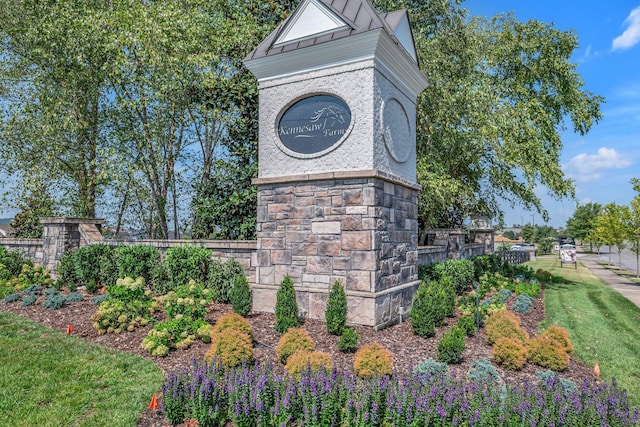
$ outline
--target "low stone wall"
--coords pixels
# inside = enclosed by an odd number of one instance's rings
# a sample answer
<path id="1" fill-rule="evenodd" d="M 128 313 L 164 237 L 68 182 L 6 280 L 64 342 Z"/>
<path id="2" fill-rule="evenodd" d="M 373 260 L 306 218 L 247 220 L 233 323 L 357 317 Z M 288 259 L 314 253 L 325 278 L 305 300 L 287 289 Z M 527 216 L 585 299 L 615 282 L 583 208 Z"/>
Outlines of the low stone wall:
<path id="1" fill-rule="evenodd" d="M 30 258 L 35 264 L 42 265 L 44 256 L 43 243 L 43 239 L 30 239 L 8 238 L 0 238 L 0 247 L 4 247 L 5 249 L 22 253 L 25 258 Z"/>
<path id="2" fill-rule="evenodd" d="M 438 263 L 443 262 L 447 260 L 447 251 L 445 246 L 422 246 L 418 248 L 418 258 L 417 265 L 429 265 Z"/>

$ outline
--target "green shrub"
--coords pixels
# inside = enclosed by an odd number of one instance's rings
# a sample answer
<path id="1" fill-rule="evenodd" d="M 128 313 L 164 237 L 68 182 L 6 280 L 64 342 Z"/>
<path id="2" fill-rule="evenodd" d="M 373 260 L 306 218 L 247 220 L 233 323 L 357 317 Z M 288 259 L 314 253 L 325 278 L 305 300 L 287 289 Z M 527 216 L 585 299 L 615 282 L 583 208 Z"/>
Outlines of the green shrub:
<path id="1" fill-rule="evenodd" d="M 438 352 L 437 356 L 439 361 L 445 363 L 460 363 L 462 360 L 461 354 L 465 347 L 464 339 L 465 337 L 465 332 L 461 328 L 453 327 L 452 330 L 444 334 L 438 343 Z"/>
<path id="2" fill-rule="evenodd" d="M 61 308 L 65 306 L 66 304 L 66 299 L 63 295 L 59 294 L 55 294 L 51 296 L 43 303 L 43 307 L 44 307 L 51 310 L 56 310 Z"/>
<path id="3" fill-rule="evenodd" d="M 234 279 L 233 286 L 230 296 L 232 307 L 234 312 L 244 317 L 248 315 L 252 308 L 252 294 L 246 275 L 242 274 L 237 274 Z"/>
<path id="4" fill-rule="evenodd" d="M 114 249 L 114 254 L 115 263 L 117 267 L 117 278 L 132 277 L 143 277 L 146 283 L 151 283 L 154 277 L 153 276 L 154 267 L 160 263 L 161 259 L 161 255 L 159 251 L 156 247 L 148 245 L 137 245 L 133 246 L 119 246 Z"/>
<path id="5" fill-rule="evenodd" d="M 3 298 L 3 303 L 5 303 L 6 304 L 15 302 L 21 299 L 21 293 L 14 293 L 8 295 Z"/>
<path id="6" fill-rule="evenodd" d="M 510 296 L 512 295 L 512 291 L 508 289 L 502 289 L 497 293 L 496 297 L 498 301 L 503 302 L 503 303 L 507 301 Z"/>
<path id="7" fill-rule="evenodd" d="M 345 327 L 338 341 L 338 346 L 339 350 L 345 353 L 352 353 L 356 351 L 358 347 L 358 341 L 360 336 L 357 333 L 354 328 Z"/>
<path id="8" fill-rule="evenodd" d="M 62 284 L 68 286 L 69 289 L 73 291 L 77 288 L 79 281 L 78 277 L 76 273 L 75 258 L 77 251 L 65 251 L 60 259 L 56 269 L 57 274 Z"/>
<path id="9" fill-rule="evenodd" d="M 522 294 L 517 296 L 513 304 L 512 308 L 516 313 L 523 314 L 528 314 L 532 306 L 533 300 L 528 294 Z"/>
<path id="10" fill-rule="evenodd" d="M 275 315 L 276 319 L 275 330 L 282 335 L 287 332 L 290 328 L 300 326 L 299 319 L 299 313 L 293 281 L 289 276 L 285 276 L 281 283 L 281 284 L 276 296 Z"/>
<path id="11" fill-rule="evenodd" d="M 109 298 L 109 295 L 103 294 L 104 295 L 99 295 L 92 298 L 92 301 L 94 304 L 99 306 L 101 303 Z"/>
<path id="12" fill-rule="evenodd" d="M 310 352 L 315 350 L 315 343 L 309 334 L 305 330 L 298 328 L 290 328 L 280 339 L 275 349 L 278 357 L 281 363 L 286 364 L 289 357 L 295 353 L 302 350 L 305 351 Z"/>
<path id="13" fill-rule="evenodd" d="M 527 351 L 520 339 L 503 337 L 498 339 L 495 343 L 492 351 L 493 357 L 497 364 L 502 366 L 505 368 L 513 370 L 521 370 L 526 362 L 527 358 Z"/>
<path id="14" fill-rule="evenodd" d="M 391 353 L 382 345 L 377 343 L 363 345 L 356 353 L 354 359 L 354 370 L 357 376 L 361 378 L 371 378 L 377 375 L 391 375 L 393 368 L 393 361 Z"/>
<path id="15" fill-rule="evenodd" d="M 328 353 L 317 351 L 312 352 L 304 351 L 298 351 L 289 357 L 284 369 L 290 375 L 297 380 L 300 380 L 301 373 L 305 370 L 308 369 L 314 372 L 323 369 L 327 372 L 331 371 L 333 367 L 331 357 Z"/>
<path id="16" fill-rule="evenodd" d="M 168 319 L 159 323 L 152 328 L 143 340 L 141 347 L 150 353 L 155 356 L 165 356 L 171 348 L 188 349 L 197 338 L 197 332 L 206 322 L 201 319 L 194 319 L 177 314 L 176 318 Z"/>
<path id="17" fill-rule="evenodd" d="M 455 309 L 455 295 L 451 292 L 452 288 L 448 285 L 448 279 L 442 279 L 442 283 L 436 282 L 425 282 L 421 283 L 415 295 L 409 315 L 414 333 L 415 334 L 424 338 L 428 338 L 435 335 L 435 327 L 443 325 L 446 316 L 452 314 Z"/>
<path id="18" fill-rule="evenodd" d="M 27 293 L 25 293 L 22 297 L 21 305 L 22 307 L 31 306 L 35 305 L 36 299 L 37 301 L 37 296 L 33 294 Z"/>
<path id="19" fill-rule="evenodd" d="M 342 283 L 336 280 L 329 292 L 325 316 L 325 320 L 328 333 L 334 335 L 341 335 L 346 325 L 347 315 L 347 297 Z"/>
<path id="20" fill-rule="evenodd" d="M 444 262 L 436 264 L 434 268 L 439 280 L 444 277 L 449 278 L 456 294 L 460 294 L 470 285 L 471 285 L 474 279 L 474 265 L 472 261 L 468 260 L 448 260 Z"/>
<path id="21" fill-rule="evenodd" d="M 527 295 L 533 298 L 537 297 L 541 291 L 541 287 L 539 283 L 536 279 L 532 279 L 527 282 L 520 282 L 516 283 L 515 288 L 515 293 L 518 295 Z"/>
<path id="22" fill-rule="evenodd" d="M 167 268 L 168 275 L 171 285 L 171 289 L 177 286 L 185 284 L 192 280 L 199 283 L 206 283 L 210 269 L 210 252 L 205 248 L 185 245 L 170 248 L 166 252 L 164 263 Z"/>
<path id="23" fill-rule="evenodd" d="M 418 366 L 414 367 L 413 372 L 417 374 L 421 374 L 431 376 L 437 376 L 444 375 L 448 373 L 448 367 L 446 363 L 437 362 L 433 358 L 429 358 L 422 362 L 418 362 Z"/>
<path id="24" fill-rule="evenodd" d="M 53 288 L 48 288 L 43 291 L 44 296 L 46 297 L 50 297 L 59 293 L 59 292 L 57 289 Z"/>
<path id="25" fill-rule="evenodd" d="M 473 336 L 475 333 L 477 328 L 476 321 L 474 317 L 469 315 L 463 315 L 458 319 L 457 324 L 458 327 L 465 331 L 466 336 Z"/>
<path id="26" fill-rule="evenodd" d="M 33 265 L 30 259 L 25 260 L 20 252 L 16 251 L 8 250 L 4 247 L 0 247 L 0 262 L 11 275 L 11 277 L 17 277 L 20 273 L 22 269 L 22 264 L 27 263 Z"/>
<path id="27" fill-rule="evenodd" d="M 484 358 L 480 358 L 472 361 L 472 365 L 468 373 L 469 378 L 474 382 L 481 384 L 494 383 L 498 383 L 500 379 L 496 369 L 491 363 L 490 361 Z"/>
<path id="28" fill-rule="evenodd" d="M 77 292 L 73 292 L 71 293 L 70 293 L 65 297 L 67 302 L 79 302 L 84 300 L 84 296 L 81 293 Z"/>
<path id="29" fill-rule="evenodd" d="M 221 303 L 227 303 L 231 302 L 231 295 L 236 276 L 244 276 L 245 274 L 244 267 L 233 259 L 228 259 L 227 261 L 223 262 L 216 260 L 211 261 L 208 274 L 207 287 L 213 290 L 216 302 Z"/>
<path id="30" fill-rule="evenodd" d="M 144 286 L 144 279 L 141 277 L 135 279 L 128 277 L 121 279 L 117 279 L 116 284 L 106 288 L 106 294 L 112 297 L 112 298 L 120 300 L 124 302 L 141 301 L 149 300 L 149 296 L 145 293 Z"/>
<path id="31" fill-rule="evenodd" d="M 477 256 L 472 258 L 472 262 L 474 267 L 474 275 L 477 281 L 480 277 L 485 274 L 493 274 L 497 272 L 501 271 L 503 262 L 501 258 L 498 255 L 493 254 L 489 255 L 483 255 Z"/>
<path id="32" fill-rule="evenodd" d="M 210 348 L 205 355 L 205 360 L 210 364 L 214 356 L 226 368 L 231 368 L 239 366 L 245 363 L 251 363 L 254 359 L 252 342 L 249 336 L 243 332 L 232 329 L 228 329 L 223 332 L 216 334 L 212 337 L 212 342 Z"/>
<path id="33" fill-rule="evenodd" d="M 96 283 L 100 282 L 106 285 L 110 285 L 114 283 L 117 278 L 117 271 L 113 257 L 113 247 L 105 244 L 92 244 L 78 249 L 75 253 L 74 259 L 75 271 L 75 275 L 80 283 L 85 285 L 92 281 Z"/>
<path id="34" fill-rule="evenodd" d="M 204 288 L 204 285 L 191 281 L 189 284 L 176 287 L 161 298 L 160 299 L 168 317 L 173 318 L 179 314 L 196 319 L 204 319 L 206 315 L 208 303 L 211 301 L 212 293 L 209 289 Z"/>
<path id="35" fill-rule="evenodd" d="M 155 295 L 164 295 L 173 289 L 173 285 L 169 278 L 168 270 L 164 262 L 162 262 L 155 265 L 152 269 L 151 275 L 152 275 L 151 289 Z"/>
<path id="36" fill-rule="evenodd" d="M 539 281 L 545 283 L 551 283 L 553 278 L 553 275 L 549 272 L 545 270 L 541 269 L 539 269 L 535 272 L 534 277 Z"/>
<path id="37" fill-rule="evenodd" d="M 570 395 L 578 390 L 576 383 L 570 380 L 563 378 L 559 378 L 557 373 L 550 370 L 544 371 L 536 371 L 536 376 L 541 380 L 547 383 L 550 381 L 559 381 L 563 388 L 565 395 Z"/>

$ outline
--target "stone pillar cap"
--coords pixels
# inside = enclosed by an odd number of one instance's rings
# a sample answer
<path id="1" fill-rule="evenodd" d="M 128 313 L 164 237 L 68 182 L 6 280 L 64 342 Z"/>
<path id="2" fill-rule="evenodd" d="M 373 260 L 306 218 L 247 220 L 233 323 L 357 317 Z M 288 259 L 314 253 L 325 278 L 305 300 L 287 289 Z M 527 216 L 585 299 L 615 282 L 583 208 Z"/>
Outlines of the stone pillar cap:
<path id="1" fill-rule="evenodd" d="M 105 219 L 93 218 L 88 218 L 66 217 L 50 217 L 46 218 L 39 219 L 41 224 L 103 224 L 107 221 Z"/>

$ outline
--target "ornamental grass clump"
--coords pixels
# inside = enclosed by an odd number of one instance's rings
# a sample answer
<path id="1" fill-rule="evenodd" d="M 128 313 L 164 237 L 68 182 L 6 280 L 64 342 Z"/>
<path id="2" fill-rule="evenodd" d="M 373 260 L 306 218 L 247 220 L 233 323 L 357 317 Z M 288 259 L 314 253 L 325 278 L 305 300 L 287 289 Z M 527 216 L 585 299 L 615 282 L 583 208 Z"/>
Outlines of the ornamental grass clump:
<path id="1" fill-rule="evenodd" d="M 239 366 L 243 364 L 251 364 L 254 360 L 253 347 L 253 343 L 249 335 L 241 331 L 233 329 L 227 329 L 219 333 L 212 335 L 211 345 L 205 356 L 206 362 L 211 362 L 214 357 L 221 362 L 225 368 L 231 368 Z"/>
<path id="2" fill-rule="evenodd" d="M 299 351 L 304 351 L 311 352 L 315 350 L 315 343 L 309 334 L 304 329 L 298 328 L 291 328 L 280 338 L 278 343 L 275 348 L 277 356 L 281 363 L 286 364 L 290 356 Z"/>
<path id="3" fill-rule="evenodd" d="M 377 375 L 383 376 L 392 374 L 393 366 L 392 354 L 381 344 L 377 343 L 363 345 L 356 353 L 354 360 L 354 371 L 359 378 L 371 378 Z"/>
<path id="4" fill-rule="evenodd" d="M 569 361 L 569 356 L 563 344 L 557 340 L 545 335 L 540 335 L 530 339 L 527 344 L 528 358 L 529 362 L 538 366 L 550 369 L 557 372 L 562 371 L 567 368 Z"/>
<path id="5" fill-rule="evenodd" d="M 506 310 L 501 310 L 494 313 L 487 318 L 485 327 L 488 341 L 491 344 L 495 343 L 499 338 L 505 337 L 518 339 L 524 343 L 529 339 L 528 333 L 520 326 L 520 318 L 513 312 Z"/>
<path id="6" fill-rule="evenodd" d="M 302 372 L 305 370 L 318 371 L 319 369 L 323 369 L 328 372 L 332 371 L 333 365 L 331 357 L 328 353 L 317 351 L 310 352 L 305 350 L 300 350 L 291 355 L 288 359 L 284 368 L 287 373 L 297 380 L 299 380 Z"/>
<path id="7" fill-rule="evenodd" d="M 523 368 L 527 360 L 527 352 L 526 348 L 520 340 L 513 338 L 501 337 L 494 343 L 492 351 L 493 358 L 497 364 L 507 369 L 515 370 L 517 371 Z"/>

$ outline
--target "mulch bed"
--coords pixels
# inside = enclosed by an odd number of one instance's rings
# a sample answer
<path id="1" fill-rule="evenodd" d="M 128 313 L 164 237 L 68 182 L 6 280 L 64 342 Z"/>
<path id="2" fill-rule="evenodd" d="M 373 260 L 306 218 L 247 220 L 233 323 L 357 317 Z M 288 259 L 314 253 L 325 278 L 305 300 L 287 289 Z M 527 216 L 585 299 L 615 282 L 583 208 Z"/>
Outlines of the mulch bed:
<path id="1" fill-rule="evenodd" d="M 151 326 L 138 328 L 133 332 L 99 335 L 93 327 L 91 317 L 98 309 L 89 296 L 84 301 L 70 304 L 58 310 L 47 310 L 40 305 L 21 307 L 19 302 L 7 304 L 0 302 L 0 311 L 10 312 L 33 320 L 60 332 L 66 332 L 68 324 L 73 326 L 73 335 L 99 345 L 138 355 L 155 362 L 166 375 L 188 368 L 194 359 L 202 361 L 209 346 L 197 340 L 190 349 L 171 351 L 167 357 L 154 357 L 140 347 Z M 457 322 L 457 318 L 449 318 L 446 326 L 437 328 L 435 338 L 425 339 L 414 335 L 410 323 L 405 322 L 381 331 L 375 331 L 372 327 L 358 326 L 354 327 L 360 336 L 359 345 L 376 342 L 385 346 L 393 354 L 394 372 L 408 372 L 420 362 L 430 358 L 437 359 L 437 344 L 441 336 Z M 254 339 L 258 341 L 254 347 L 254 353 L 257 360 L 263 362 L 268 360 L 278 363 L 274 348 L 280 336 L 274 329 L 275 317 L 272 313 L 252 313 L 247 317 L 253 328 Z M 302 326 L 316 341 L 316 349 L 331 354 L 335 367 L 341 370 L 353 372 L 353 355 L 340 352 L 337 345 L 338 337 L 328 334 L 322 320 L 307 319 Z M 462 354 L 464 362 L 448 367 L 461 374 L 468 372 L 473 360 L 480 358 L 492 359 L 491 346 L 487 343 L 485 331 L 481 329 L 474 336 L 465 338 L 466 347 Z M 572 357 L 568 367 L 560 376 L 580 384 L 586 379 L 592 381 L 596 380 L 590 367 Z M 535 298 L 529 315 L 521 315 L 523 327 L 533 336 L 538 332 L 538 325 L 544 318 L 543 297 Z M 544 369 L 527 363 L 521 371 L 511 371 L 496 367 L 502 380 L 518 383 L 526 379 L 536 380 L 536 372 Z M 158 411 L 146 410 L 140 417 L 138 426 L 164 426 L 169 424 Z M 232 311 L 230 305 L 211 303 L 207 319 L 213 325 L 219 316 Z M 506 302 L 509 308 L 515 296 Z"/>

